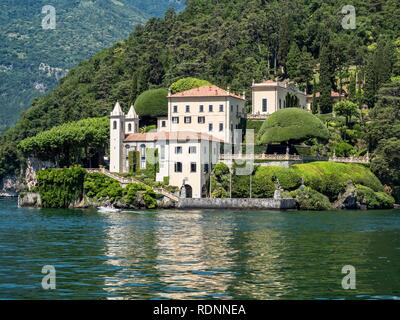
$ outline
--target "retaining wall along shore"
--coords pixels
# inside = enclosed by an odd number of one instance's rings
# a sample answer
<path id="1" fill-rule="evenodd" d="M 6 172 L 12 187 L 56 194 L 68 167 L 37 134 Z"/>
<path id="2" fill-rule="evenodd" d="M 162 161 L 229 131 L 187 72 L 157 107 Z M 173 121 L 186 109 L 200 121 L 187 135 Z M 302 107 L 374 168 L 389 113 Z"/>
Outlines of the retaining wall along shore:
<path id="1" fill-rule="evenodd" d="M 293 199 L 262 199 L 238 198 L 214 199 L 206 198 L 196 199 L 189 198 L 185 199 L 180 199 L 176 206 L 177 208 L 182 209 L 249 209 L 272 210 L 284 210 L 297 209 L 297 202 Z"/>

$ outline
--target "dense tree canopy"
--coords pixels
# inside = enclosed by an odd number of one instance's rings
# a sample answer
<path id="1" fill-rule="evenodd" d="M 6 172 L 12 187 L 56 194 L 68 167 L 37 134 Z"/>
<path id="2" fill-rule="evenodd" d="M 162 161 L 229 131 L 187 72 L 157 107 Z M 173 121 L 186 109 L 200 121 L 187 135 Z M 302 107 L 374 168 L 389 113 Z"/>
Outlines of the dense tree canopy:
<path id="1" fill-rule="evenodd" d="M 42 132 L 32 137 L 22 140 L 18 146 L 23 153 L 29 156 L 35 156 L 43 160 L 55 161 L 59 165 L 81 164 L 90 165 L 93 157 L 98 158 L 94 161 L 101 161 L 100 156 L 104 155 L 106 146 L 108 145 L 109 135 L 109 121 L 107 117 L 101 118 L 92 118 L 64 124 Z"/>
<path id="2" fill-rule="evenodd" d="M 224 87 L 230 86 L 232 90 L 240 92 L 246 89 L 248 98 L 252 80 L 259 81 L 269 78 L 288 78 L 288 72 L 296 75 L 299 67 L 297 46 L 305 56 L 315 61 L 314 70 L 319 70 L 318 65 L 322 44 L 329 45 L 329 59 L 324 60 L 333 63 L 322 80 L 316 75 L 316 86 L 324 79 L 324 92 L 335 89 L 336 83 L 331 83 L 338 71 L 354 66 L 363 67 L 368 47 L 375 44 L 383 33 L 393 42 L 400 33 L 400 25 L 397 18 L 400 14 L 400 10 L 396 0 L 355 0 L 351 2 L 357 9 L 357 30 L 345 30 L 341 25 L 341 7 L 348 4 L 345 0 L 334 1 L 314 0 L 245 0 L 188 0 L 186 8 L 181 14 L 169 10 L 163 19 L 151 19 L 143 26 L 137 27 L 129 38 L 97 54 L 71 71 L 51 93 L 34 101 L 32 107 L 24 113 L 17 125 L 0 138 L 0 174 L 12 172 L 20 167 L 20 156 L 13 146 L 21 140 L 63 123 L 90 117 L 106 116 L 118 99 L 124 107 L 131 105 L 141 93 L 149 89 L 166 88 L 182 77 L 194 77 L 207 80 L 216 85 Z M 303 80 L 307 78 L 306 74 L 298 74 Z M 288 54 L 294 46 L 290 59 Z"/>
<path id="3" fill-rule="evenodd" d="M 286 108 L 278 111 L 274 113 L 265 121 L 257 135 L 257 144 L 263 144 L 276 143 L 288 141 L 299 141 L 306 140 L 310 138 L 317 138 L 325 140 L 329 139 L 329 133 L 322 121 L 312 114 L 304 110 L 297 108 Z"/>
<path id="4" fill-rule="evenodd" d="M 371 121 L 368 126 L 368 134 L 371 151 L 373 151 L 373 157 L 371 165 L 372 170 L 381 178 L 383 182 L 390 185 L 395 188 L 399 189 L 397 197 L 400 199 L 400 114 L 400 81 L 394 81 L 383 86 L 378 93 L 378 101 L 375 107 L 371 113 Z"/>

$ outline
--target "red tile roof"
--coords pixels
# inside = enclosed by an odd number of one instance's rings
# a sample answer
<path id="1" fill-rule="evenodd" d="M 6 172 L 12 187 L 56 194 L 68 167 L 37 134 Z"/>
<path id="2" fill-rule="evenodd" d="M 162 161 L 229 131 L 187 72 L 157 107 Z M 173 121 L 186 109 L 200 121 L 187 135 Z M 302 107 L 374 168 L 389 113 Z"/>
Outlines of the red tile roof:
<path id="1" fill-rule="evenodd" d="M 331 91 L 331 96 L 332 98 L 336 98 L 340 97 L 340 93 L 339 92 Z M 317 98 L 320 97 L 320 92 L 316 92 L 316 96 Z M 312 97 L 314 95 L 308 95 L 308 97 Z M 344 95 L 346 94 L 342 94 L 342 97 L 346 96 Z"/>
<path id="2" fill-rule="evenodd" d="M 208 97 L 213 96 L 228 97 L 233 97 L 238 99 L 245 100 L 242 96 L 239 95 L 232 92 L 229 92 L 223 89 L 213 85 L 211 86 L 205 86 L 188 90 L 174 94 L 168 96 L 173 98 L 178 97 Z"/>
<path id="3" fill-rule="evenodd" d="M 141 141 L 146 142 L 171 140 L 178 141 L 185 141 L 194 140 L 198 141 L 201 140 L 221 142 L 223 141 L 213 136 L 206 133 L 187 131 L 180 131 L 178 132 L 159 132 L 139 133 L 135 133 L 126 135 L 124 142 L 132 142 Z"/>

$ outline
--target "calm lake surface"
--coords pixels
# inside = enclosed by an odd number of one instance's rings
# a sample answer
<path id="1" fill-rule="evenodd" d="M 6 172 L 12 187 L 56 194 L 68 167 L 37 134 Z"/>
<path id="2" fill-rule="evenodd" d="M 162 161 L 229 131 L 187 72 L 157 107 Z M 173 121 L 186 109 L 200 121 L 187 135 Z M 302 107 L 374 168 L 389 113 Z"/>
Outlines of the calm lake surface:
<path id="1" fill-rule="evenodd" d="M 400 299 L 400 210 L 359 212 L 285 212 L 197 211 L 185 212 L 179 211 L 129 212 L 104 214 L 96 211 L 18 209 L 15 200 L 0 198 L 0 299 L 287 299 Z M 57 289 L 52 291 L 42 290 L 41 283 L 43 275 L 41 271 L 44 265 L 53 265 L 57 272 Z M 344 275 L 340 272 L 345 264 L 356 267 L 356 290 L 343 290 L 341 284 Z"/>

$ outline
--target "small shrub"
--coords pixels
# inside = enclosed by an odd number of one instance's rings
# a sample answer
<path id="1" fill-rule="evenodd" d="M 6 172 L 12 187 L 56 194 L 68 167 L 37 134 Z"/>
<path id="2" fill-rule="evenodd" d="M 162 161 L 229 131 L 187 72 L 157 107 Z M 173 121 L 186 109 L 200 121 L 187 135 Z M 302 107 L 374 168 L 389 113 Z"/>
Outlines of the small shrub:
<path id="1" fill-rule="evenodd" d="M 360 185 L 356 185 L 357 195 L 357 199 L 360 204 L 366 205 L 368 209 L 388 209 L 393 208 L 395 203 L 395 199 L 391 196 L 383 192 L 375 192 L 371 188 Z"/>
<path id="2" fill-rule="evenodd" d="M 294 191 L 290 192 L 290 194 L 298 203 L 300 210 L 313 210 L 317 211 L 328 210 L 332 208 L 331 204 L 328 198 L 324 195 L 308 187 L 303 189 L 298 189 Z"/>

